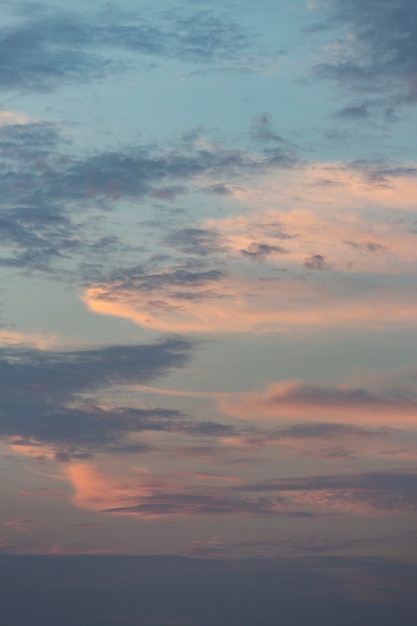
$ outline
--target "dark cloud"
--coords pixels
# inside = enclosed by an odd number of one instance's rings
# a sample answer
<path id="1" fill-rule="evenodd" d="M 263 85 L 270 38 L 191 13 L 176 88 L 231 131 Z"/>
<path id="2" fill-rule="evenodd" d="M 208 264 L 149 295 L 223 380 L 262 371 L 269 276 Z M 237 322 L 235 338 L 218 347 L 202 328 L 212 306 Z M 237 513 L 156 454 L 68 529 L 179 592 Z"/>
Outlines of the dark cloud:
<path id="1" fill-rule="evenodd" d="M 269 113 L 264 112 L 261 116 L 256 117 L 252 120 L 251 129 L 251 138 L 257 141 L 264 142 L 275 142 L 282 143 L 284 142 L 283 138 L 274 131 L 273 128 L 271 116 Z"/>
<path id="2" fill-rule="evenodd" d="M 243 485 L 229 489 L 246 492 L 289 494 L 299 492 L 309 492 L 324 493 L 326 506 L 341 503 L 365 506 L 372 509 L 393 511 L 402 510 L 417 510 L 417 472 L 399 470 L 397 471 L 372 472 L 359 474 L 321 475 L 289 479 L 281 479 L 264 481 L 259 483 Z M 320 506 L 324 506 L 321 501 Z"/>
<path id="3" fill-rule="evenodd" d="M 189 287 L 193 286 L 198 287 L 214 284 L 222 279 L 223 273 L 217 270 L 191 270 L 186 268 L 174 266 L 163 271 L 155 272 L 149 272 L 140 267 L 122 268 L 110 273 L 107 277 L 106 282 L 106 289 L 110 286 L 112 292 L 123 291 L 127 290 L 132 291 L 159 291 L 172 286 L 179 287 Z"/>
<path id="4" fill-rule="evenodd" d="M 2 410 L 0 416 L 0 435 L 17 445 L 33 446 L 34 452 L 47 443 L 57 449 L 58 461 L 68 460 L 70 455 L 85 451 L 108 450 L 128 452 L 138 452 L 146 449 L 145 445 L 127 440 L 128 433 L 136 433 L 148 430 L 175 430 L 175 422 L 184 420 L 178 411 L 162 409 L 137 409 L 129 407 L 101 408 L 94 403 L 94 393 L 112 385 L 148 382 L 163 375 L 171 369 L 183 367 L 189 358 L 192 344 L 182 339 L 171 338 L 152 345 L 136 346 L 118 346 L 86 350 L 59 352 L 49 352 L 32 349 L 4 348 L 0 350 L 0 390 L 2 397 Z M 186 429 L 190 426 L 185 421 L 182 428 Z"/>
<path id="5" fill-rule="evenodd" d="M 310 270 L 325 270 L 330 268 L 330 267 L 325 257 L 319 254 L 317 254 L 312 256 L 305 259 L 304 264 L 305 267 Z"/>
<path id="6" fill-rule="evenodd" d="M 335 115 L 337 117 L 356 122 L 356 121 L 365 120 L 369 118 L 370 114 L 366 104 L 363 103 L 359 105 L 354 105 L 343 108 L 336 112 Z"/>
<path id="7" fill-rule="evenodd" d="M 386 163 L 379 161 L 373 162 L 359 159 L 350 163 L 349 162 L 349 167 L 356 172 L 360 173 L 365 178 L 368 183 L 375 184 L 379 186 L 388 187 L 392 186 L 392 179 L 399 177 L 406 177 L 415 178 L 417 175 L 417 167 L 412 167 Z"/>
<path id="8" fill-rule="evenodd" d="M 417 406 L 416 392 L 412 386 L 407 387 L 401 386 L 376 390 L 363 387 L 354 387 L 342 385 L 322 385 L 300 382 L 293 382 L 281 388 L 273 389 L 260 398 L 259 405 L 264 404 L 270 406 L 288 403 L 301 406 L 336 407 L 358 407 L 380 409 L 393 407 L 398 409 Z"/>
<path id="9" fill-rule="evenodd" d="M 216 184 L 208 186 L 203 188 L 203 191 L 215 195 L 223 196 L 227 196 L 232 194 L 232 192 L 229 186 L 225 184 L 219 183 L 221 184 Z"/>
<path id="10" fill-rule="evenodd" d="M 387 252 L 389 248 L 385 245 L 373 242 L 361 242 L 345 241 L 346 244 L 362 253 L 377 253 L 375 254 Z"/>
<path id="11" fill-rule="evenodd" d="M 12 205 L 26 206 L 37 202 L 49 206 L 51 202 L 57 203 L 80 202 L 86 203 L 94 198 L 94 207 L 99 199 L 117 200 L 122 197 L 134 199 L 161 192 L 161 184 L 189 180 L 202 175 L 237 177 L 245 173 L 261 173 L 278 165 L 276 156 L 260 158 L 244 150 L 218 145 L 206 148 L 187 140 L 168 150 L 139 145 L 118 150 L 87 155 L 75 156 L 54 125 L 33 122 L 0 127 L 0 155 L 2 159 L 0 175 L 1 205 L 8 208 Z M 281 166 L 285 167 L 294 163 L 293 154 L 281 152 Z M 185 192 L 185 187 L 175 185 L 162 188 L 168 193 Z"/>
<path id="12" fill-rule="evenodd" d="M 260 223 L 256 223 L 256 227 L 262 231 L 271 238 L 275 238 L 281 240 L 293 239 L 298 236 L 295 234 L 290 234 L 285 231 L 284 225 L 279 222 L 264 222 Z"/>
<path id="13" fill-rule="evenodd" d="M 167 244 L 186 254 L 200 256 L 208 256 L 222 249 L 221 238 L 218 232 L 213 229 L 191 228 L 181 228 L 169 234 L 164 240 Z"/>
<path id="14" fill-rule="evenodd" d="M 250 71 L 254 66 L 248 60 L 256 58 L 260 67 L 265 61 L 265 57 L 277 56 L 257 49 L 255 39 L 243 29 L 238 22 L 224 15 L 220 17 L 209 10 L 188 12 L 182 11 L 160 12 L 125 12 L 109 5 L 107 9 L 94 13 L 76 13 L 49 8 L 45 5 L 39 4 L 36 12 L 30 11 L 16 19 L 14 25 L 4 25 L 0 30 L 0 89 L 49 90 L 63 84 L 101 78 L 122 69 L 126 70 L 135 58 L 142 58 L 145 69 L 150 67 L 151 62 L 160 59 L 175 59 L 216 69 L 228 69 Z M 125 58 L 116 62 L 116 53 L 125 52 Z"/>
<path id="15" fill-rule="evenodd" d="M 186 193 L 184 182 L 194 183 L 201 175 L 235 179 L 247 173 L 260 173 L 276 167 L 284 167 L 292 163 L 292 156 L 283 154 L 280 164 L 265 154 L 260 158 L 244 150 L 232 149 L 219 145 L 214 148 L 201 148 L 198 143 L 187 140 L 178 144 L 178 148 L 166 150 L 139 145 L 114 151 L 83 155 L 74 154 L 74 147 L 66 141 L 53 125 L 35 122 L 0 127 L 0 237 L 2 245 L 0 265 L 49 271 L 68 266 L 67 259 L 76 259 L 81 263 L 109 262 L 111 255 L 120 263 L 120 254 L 127 252 L 127 245 L 115 235 L 100 235 L 100 225 L 91 216 L 98 213 L 106 214 L 117 206 L 119 200 L 135 200 L 156 196 L 161 200 L 169 200 L 176 192 Z M 167 236 L 171 245 L 188 254 L 203 256 L 222 245 L 216 231 L 189 227 L 180 229 Z"/>
<path id="16" fill-rule="evenodd" d="M 274 507 L 273 499 L 262 497 L 246 497 L 217 489 L 213 491 L 204 486 L 197 492 L 185 491 L 181 493 L 167 493 L 156 490 L 150 495 L 140 496 L 140 503 L 105 509 L 105 513 L 130 514 L 137 514 L 141 516 L 192 515 L 245 514 L 269 515 L 297 517 L 313 517 L 310 513 L 300 510 L 289 510 L 277 511 Z M 130 499 L 135 500 L 133 495 Z"/>
<path id="17" fill-rule="evenodd" d="M 273 246 L 266 244 L 253 242 L 255 243 L 250 244 L 247 249 L 241 250 L 241 254 L 254 261 L 263 261 L 267 257 L 271 255 L 278 254 L 284 254 L 289 251 L 279 246 Z"/>
<path id="18" fill-rule="evenodd" d="M 325 423 L 307 422 L 292 425 L 284 428 L 278 429 L 275 434 L 276 438 L 303 439 L 332 439 L 339 440 L 342 438 L 364 438 L 385 437 L 395 432 L 394 429 L 363 427 L 349 424 L 331 423 Z"/>
<path id="19" fill-rule="evenodd" d="M 373 97 L 373 102 L 384 106 L 388 117 L 393 106 L 407 102 L 415 102 L 417 95 L 417 40 L 415 35 L 417 28 L 417 5 L 414 0 L 331 0 L 324 4 L 324 21 L 322 25 L 329 27 L 338 26 L 343 27 L 344 35 L 337 40 L 338 54 L 316 66 L 316 73 L 333 79 L 357 92 L 367 93 Z M 347 110 L 354 114 L 354 108 L 350 106 Z"/>
<path id="20" fill-rule="evenodd" d="M 67 258 L 87 251 L 86 242 L 83 238 L 79 228 L 66 216 L 58 214 L 54 214 L 51 210 L 26 206 L 0 212 L 0 240 L 2 247 L 0 255 L 0 266 L 13 267 L 49 271 L 50 267 Z"/>
<path id="21" fill-rule="evenodd" d="M 417 607 L 415 589 L 416 563 L 391 559 L 316 556 L 311 558 L 305 556 L 227 559 L 191 558 L 166 555 L 136 556 L 27 556 L 3 555 L 0 559 L 0 577 L 2 593 L 2 616 L 6 623 L 15 626 L 54 626 L 58 623 L 64 626 L 87 623 L 91 626 L 108 626 L 128 624 L 140 624 L 148 626 L 209 626 L 252 625 L 273 626 L 285 622 L 285 626 L 299 626 L 307 623 L 311 626 L 347 626 L 364 623 L 368 626 L 395 624 L 414 626 Z M 82 552 L 81 545 L 72 548 Z M 36 550 L 36 546 L 29 546 L 27 550 Z"/>
<path id="22" fill-rule="evenodd" d="M 186 192 L 186 188 L 181 186 L 171 186 L 167 187 L 162 187 L 155 190 L 151 195 L 153 197 L 162 200 L 170 200 L 168 201 L 175 200 L 177 195 L 182 194 Z"/>

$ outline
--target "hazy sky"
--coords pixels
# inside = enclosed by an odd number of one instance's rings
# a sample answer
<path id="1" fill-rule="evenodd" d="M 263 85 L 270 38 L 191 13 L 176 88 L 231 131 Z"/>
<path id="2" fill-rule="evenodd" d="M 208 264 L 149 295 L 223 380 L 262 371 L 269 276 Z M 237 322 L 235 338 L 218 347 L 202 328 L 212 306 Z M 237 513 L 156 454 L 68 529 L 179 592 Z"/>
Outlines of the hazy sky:
<path id="1" fill-rule="evenodd" d="M 417 116 L 417 4 L 415 0 L 152 0 L 23 2 L 3 0 L 0 9 L 0 571 L 0 616 L 7 626 L 101 626 L 118 624 L 205 626 L 281 626 L 413 625 L 417 608 Z"/>

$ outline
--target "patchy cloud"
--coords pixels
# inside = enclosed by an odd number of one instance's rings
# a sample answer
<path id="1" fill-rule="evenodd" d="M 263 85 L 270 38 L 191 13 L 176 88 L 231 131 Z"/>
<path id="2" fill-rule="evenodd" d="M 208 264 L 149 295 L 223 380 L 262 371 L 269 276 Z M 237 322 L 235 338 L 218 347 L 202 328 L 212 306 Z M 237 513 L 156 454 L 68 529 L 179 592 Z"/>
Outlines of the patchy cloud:
<path id="1" fill-rule="evenodd" d="M 265 112 L 261 115 L 256 117 L 252 120 L 251 129 L 251 138 L 257 141 L 264 142 L 270 142 L 283 143 L 284 139 L 278 134 L 274 131 L 272 121 L 271 115 Z"/>
<path id="2" fill-rule="evenodd" d="M 315 254 L 305 260 L 304 265 L 307 269 L 312 270 L 322 270 L 329 269 L 330 267 L 325 257 L 319 254 Z"/>
<path id="3" fill-rule="evenodd" d="M 365 473 L 361 474 L 327 475 L 302 478 L 270 480 L 251 485 L 243 485 L 239 487 L 230 487 L 231 490 L 253 491 L 257 493 L 302 493 L 301 501 L 312 505 L 313 510 L 317 507 L 331 508 L 333 504 L 337 507 L 353 507 L 352 511 L 367 509 L 394 511 L 403 510 L 417 510 L 417 497 L 416 493 L 417 475 L 415 471 L 407 471 L 397 470 Z M 310 499 L 306 494 L 315 493 L 316 497 Z M 295 497 L 294 502 L 299 502 L 299 498 Z"/>
<path id="4" fill-rule="evenodd" d="M 247 249 L 241 250 L 241 254 L 254 261 L 262 261 L 267 257 L 271 255 L 278 254 L 284 254 L 288 251 L 286 249 L 280 246 L 275 246 L 263 243 L 251 243 Z"/>
<path id="5" fill-rule="evenodd" d="M 29 450 L 33 456 L 42 456 L 45 446 L 57 452 L 56 461 L 63 462 L 70 459 L 71 454 L 108 450 L 116 452 L 137 452 L 146 451 L 148 446 L 142 442 L 129 440 L 129 434 L 152 430 L 169 430 L 182 415 L 177 411 L 158 408 L 141 409 L 126 407 L 103 407 L 94 395 L 96 391 L 113 385 L 146 382 L 162 376 L 172 368 L 181 368 L 187 362 L 192 345 L 187 341 L 173 338 L 164 340 L 152 345 L 138 346 L 123 346 L 64 352 L 54 352 L 20 348 L 2 348 L 0 357 L 1 387 L 3 402 L 3 411 L 0 417 L 0 435 L 19 451 Z"/>
<path id="6" fill-rule="evenodd" d="M 230 626 L 230 617 L 243 626 L 255 623 L 261 618 L 264 626 L 275 626 L 285 614 L 287 626 L 295 626 L 307 622 L 313 626 L 328 626 L 340 622 L 342 614 L 345 622 L 355 624 L 365 613 L 368 626 L 379 626 L 385 623 L 400 623 L 405 626 L 412 626 L 416 610 L 415 584 L 416 563 L 392 557 L 381 558 L 346 556 L 316 555 L 314 559 L 305 555 L 269 554 L 264 558 L 228 558 L 222 555 L 215 558 L 193 558 L 163 554 L 140 556 L 106 555 L 56 556 L 40 556 L 41 547 L 31 545 L 31 555 L 1 555 L 0 569 L 4 592 L 3 613 L 8 622 L 18 625 L 30 623 L 52 626 L 61 620 L 62 606 L 67 607 L 64 624 L 81 623 L 88 616 L 90 626 L 106 626 L 110 624 L 152 624 L 160 626 L 174 626 L 196 624 Z M 19 601 L 21 587 L 28 591 L 25 603 Z M 74 600 L 83 597 L 82 604 Z"/>
<path id="7" fill-rule="evenodd" d="M 208 256 L 222 249 L 221 239 L 218 233 L 213 229 L 207 229 L 190 227 L 178 229 L 167 236 L 164 241 L 169 245 L 175 248 L 182 253 L 197 256 Z"/>
<path id="8" fill-rule="evenodd" d="M 101 79 L 122 70 L 126 71 L 137 58 L 142 59 L 143 69 L 148 69 L 153 61 L 173 59 L 211 69 L 241 71 L 259 71 L 268 60 L 276 59 L 279 55 L 277 51 L 260 51 L 254 36 L 246 31 L 237 21 L 225 16 L 219 17 L 209 10 L 198 11 L 128 12 L 112 7 L 97 13 L 61 11 L 40 4 L 37 10 L 17 19 L 14 24 L 4 25 L 0 30 L 0 81 L 2 90 L 11 89 L 38 91 L 52 90 L 58 86 L 83 80 Z"/>
<path id="9" fill-rule="evenodd" d="M 332 327 L 362 327 L 384 328 L 400 324 L 415 325 L 417 306 L 411 290 L 395 286 L 381 290 L 378 281 L 368 283 L 368 289 L 365 293 L 353 278 L 318 286 L 313 280 L 305 280 L 273 278 L 264 281 L 261 277 L 252 279 L 241 275 L 226 275 L 218 270 L 208 270 L 204 272 L 192 272 L 174 268 L 166 268 L 159 273 L 140 276 L 135 279 L 110 280 L 91 285 L 85 290 L 84 299 L 91 311 L 101 314 L 129 319 L 144 328 L 151 328 L 166 332 L 189 333 L 197 332 L 237 333 L 242 332 L 263 333 L 280 332 L 287 333 L 297 329 L 311 332 Z M 379 308 L 382 301 L 384 306 Z"/>
<path id="10" fill-rule="evenodd" d="M 344 33 L 329 46 L 323 56 L 323 60 L 315 68 L 317 74 L 334 80 L 356 93 L 367 95 L 369 103 L 381 105 L 386 108 L 386 115 L 390 115 L 391 108 L 399 104 L 415 102 L 417 97 L 417 50 L 416 43 L 417 7 L 414 0 L 332 0 L 324 4 L 324 24 L 329 27 L 336 26 L 341 27 Z M 345 117 L 361 117 L 368 111 L 365 103 L 359 107 L 351 106 L 343 110 Z"/>
<path id="11" fill-rule="evenodd" d="M 244 173 L 258 174 L 288 165 L 293 162 L 293 157 L 283 151 L 280 163 L 265 154 L 253 154 L 245 150 L 198 140 L 179 142 L 178 147 L 167 149 L 140 145 L 82 155 L 74 153 L 74 146 L 62 135 L 57 126 L 42 121 L 0 126 L 0 156 L 2 160 L 0 171 L 0 240 L 2 244 L 1 266 L 34 269 L 48 272 L 70 265 L 72 260 L 92 261 L 108 259 L 129 250 L 129 244 L 115 234 L 101 233 L 94 219 L 94 228 L 88 220 L 98 213 L 105 214 L 118 207 L 119 203 L 154 198 L 169 200 L 178 192 L 186 193 L 185 182 L 204 192 L 205 185 L 199 182 L 202 177 L 226 177 L 239 180 Z M 165 241 L 180 252 L 191 255 L 206 256 L 214 250 L 222 248 L 221 238 L 217 231 L 197 225 L 190 227 L 183 227 L 171 233 Z"/>
<path id="12" fill-rule="evenodd" d="M 174 477 L 154 476 L 146 473 L 138 477 L 128 476 L 121 480 L 106 475 L 97 468 L 87 464 L 74 463 L 67 467 L 67 477 L 71 480 L 74 490 L 74 503 L 79 507 L 118 515 L 148 518 L 170 516 L 182 516 L 216 514 L 251 514 L 264 515 L 269 514 L 297 517 L 308 517 L 312 515 L 298 507 L 286 506 L 282 500 L 263 497 L 250 497 L 230 491 L 228 487 L 214 486 L 200 484 L 196 486 L 192 484 L 184 485 Z"/>

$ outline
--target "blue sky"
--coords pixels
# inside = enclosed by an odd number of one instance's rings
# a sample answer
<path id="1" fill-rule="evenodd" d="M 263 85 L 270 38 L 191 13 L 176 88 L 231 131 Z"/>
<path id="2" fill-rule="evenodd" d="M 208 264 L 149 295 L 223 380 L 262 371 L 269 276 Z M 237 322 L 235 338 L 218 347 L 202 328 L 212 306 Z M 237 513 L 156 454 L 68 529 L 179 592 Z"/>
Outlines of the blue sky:
<path id="1" fill-rule="evenodd" d="M 65 596 L 65 577 L 85 564 L 105 562 L 118 573 L 101 581 L 102 594 L 114 589 L 109 616 L 104 617 L 87 580 L 91 624 L 243 624 L 251 618 L 244 601 L 232 600 L 252 588 L 254 607 L 270 599 L 261 624 L 273 624 L 282 613 L 289 625 L 301 622 L 265 581 L 277 576 L 285 594 L 284 570 L 289 566 L 298 598 L 312 605 L 313 625 L 331 624 L 338 609 L 349 623 L 384 624 L 401 607 L 401 624 L 411 625 L 415 609 L 417 445 L 416 292 L 417 178 L 416 112 L 417 89 L 417 7 L 411 0 L 339 0 L 282 2 L 171 2 L 94 2 L 4 2 L 0 10 L 0 433 L 2 508 L 0 515 L 0 568 L 26 580 L 27 597 L 43 598 L 34 570 L 53 577 L 57 554 L 62 568 L 56 593 L 73 607 L 68 623 L 77 623 L 79 608 Z M 187 610 L 182 581 L 177 588 L 166 573 L 170 566 L 184 582 L 191 566 L 208 585 L 214 570 L 236 572 L 231 593 L 211 616 L 200 609 L 206 600 L 195 580 L 196 607 Z M 143 607 L 132 597 L 132 580 L 154 567 L 153 590 L 167 589 L 166 604 Z M 8 601 L 4 617 L 14 626 L 28 622 Z M 122 579 L 132 610 L 116 614 Z M 52 603 L 35 623 L 57 623 Z M 325 601 L 332 588 L 332 609 Z"/>

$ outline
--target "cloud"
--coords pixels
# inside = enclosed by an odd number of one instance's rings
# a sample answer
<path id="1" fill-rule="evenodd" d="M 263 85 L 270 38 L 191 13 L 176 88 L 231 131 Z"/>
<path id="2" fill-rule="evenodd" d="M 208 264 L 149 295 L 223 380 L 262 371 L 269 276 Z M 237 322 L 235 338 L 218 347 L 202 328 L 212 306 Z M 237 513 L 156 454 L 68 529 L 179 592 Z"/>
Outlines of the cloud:
<path id="1" fill-rule="evenodd" d="M 95 80 L 123 71 L 128 71 L 133 62 L 137 65 L 137 58 L 142 59 L 144 69 L 148 70 L 155 61 L 175 59 L 187 64 L 217 70 L 240 71 L 260 71 L 279 56 L 277 51 L 260 50 L 254 36 L 246 31 L 236 20 L 207 9 L 200 11 L 125 11 L 112 7 L 93 13 L 86 11 L 76 13 L 39 4 L 36 12 L 22 13 L 11 22 L 0 29 L 0 81 L 2 90 L 13 89 L 35 91 L 44 91 L 82 80 Z"/>
<path id="2" fill-rule="evenodd" d="M 104 271 L 91 281 L 83 296 L 91 310 L 101 314 L 125 317 L 142 326 L 168 332 L 290 332 L 301 329 L 309 331 L 333 327 L 392 327 L 401 324 L 414 325 L 416 317 L 415 300 L 411 283 L 416 254 L 413 220 L 416 189 L 416 173 L 414 165 L 393 165 L 358 161 L 350 164 L 320 163 L 291 168 L 284 173 L 280 167 L 257 176 L 256 187 L 247 179 L 247 185 L 234 188 L 230 199 L 240 211 L 223 217 L 206 218 L 188 225 L 184 223 L 176 224 L 161 239 L 160 224 L 151 224 L 156 241 L 165 243 L 164 255 L 154 256 L 151 263 L 135 268 L 126 266 L 117 273 Z M 207 186 L 204 172 L 189 181 L 190 185 L 204 190 Z M 193 149 L 217 153 L 217 148 L 203 146 L 196 141 Z M 238 175 L 232 166 L 229 176 Z M 238 169 L 244 172 L 243 160 Z"/>
<path id="3" fill-rule="evenodd" d="M 31 520 L 22 518 L 14 518 L 3 522 L 3 526 L 15 533 L 27 533 L 32 523 Z"/>
<path id="4" fill-rule="evenodd" d="M 125 476 L 124 480 L 111 477 L 89 464 L 72 463 L 67 469 L 67 477 L 72 483 L 74 491 L 74 504 L 82 508 L 118 515 L 148 518 L 171 516 L 234 514 L 255 514 L 259 515 L 270 514 L 297 517 L 309 517 L 308 513 L 299 508 L 281 506 L 280 502 L 267 498 L 248 497 L 230 492 L 227 487 L 213 486 L 201 484 L 196 487 L 192 484 L 186 485 L 172 477 L 168 478 L 145 473 L 140 476 Z"/>
<path id="5" fill-rule="evenodd" d="M 282 149 L 280 161 L 266 154 L 209 142 L 200 136 L 176 141 L 174 148 L 137 145 L 85 155 L 78 154 L 74 146 L 55 125 L 43 122 L 30 121 L 0 126 L 0 155 L 3 161 L 3 168 L 0 172 L 0 235 L 2 246 L 0 264 L 4 266 L 52 272 L 59 268 L 73 274 L 75 259 L 96 266 L 104 263 L 103 250 L 107 267 L 112 260 L 119 265 L 122 255 L 137 253 L 137 246 L 130 246 L 125 236 L 106 232 L 105 216 L 123 203 L 157 197 L 162 202 L 170 199 L 175 191 L 205 193 L 207 179 L 221 176 L 226 179 L 235 180 L 246 174 L 257 175 L 279 168 L 292 166 L 295 157 Z M 216 230 L 197 224 L 192 226 L 183 226 L 168 234 L 164 244 L 169 243 L 173 249 L 186 254 L 205 256 L 222 247 L 222 240 Z M 98 214 L 102 216 L 100 228 L 94 218 Z"/>
<path id="6" fill-rule="evenodd" d="M 329 45 L 321 63 L 317 64 L 315 70 L 318 75 L 330 78 L 353 91 L 367 97 L 370 103 L 384 106 L 388 116 L 391 108 L 404 103 L 415 102 L 417 95 L 417 52 L 415 34 L 417 19 L 417 8 L 414 0 L 331 0 L 323 5 L 323 24 L 328 27 L 341 26 L 344 30 L 344 34 Z M 363 104 L 356 108 L 352 106 L 344 110 L 348 117 L 362 116 L 367 110 L 367 105 Z"/>
<path id="7" fill-rule="evenodd" d="M 375 510 L 396 512 L 402 510 L 417 511 L 417 473 L 413 471 L 398 470 L 352 474 L 324 475 L 269 480 L 257 483 L 230 487 L 230 489 L 244 492 L 288 494 L 293 506 L 304 504 L 308 510 L 315 511 L 319 509 L 339 509 L 359 513 Z"/>
<path id="8" fill-rule="evenodd" d="M 368 119 L 370 115 L 367 105 L 363 104 L 357 105 L 349 106 L 339 110 L 335 114 L 336 117 L 344 119 L 355 122 Z"/>
<path id="9" fill-rule="evenodd" d="M 3 347 L 10 345 L 32 347 L 32 346 L 41 350 L 52 348 L 57 342 L 57 337 L 54 335 L 47 335 L 40 333 L 23 333 L 10 330 L 1 330 L 0 326 L 0 342 Z"/>
<path id="10" fill-rule="evenodd" d="M 414 212 L 413 199 L 417 191 L 415 163 L 393 164 L 358 160 L 349 164 L 337 163 L 313 163 L 285 171 L 268 172 L 258 178 L 253 186 L 248 182 L 233 191 L 233 198 L 242 208 L 240 214 L 208 218 L 201 223 L 205 228 L 216 229 L 230 253 L 241 256 L 241 250 L 256 251 L 258 246 L 285 247 L 285 258 L 273 253 L 268 258 L 268 263 L 294 271 L 302 269 L 306 260 L 312 264 L 316 257 L 331 261 L 332 269 L 340 273 L 411 274 L 415 256 L 415 235 L 412 224 Z"/>
<path id="11" fill-rule="evenodd" d="M 248 249 L 241 250 L 241 253 L 252 260 L 257 261 L 262 261 L 267 257 L 271 255 L 278 254 L 284 254 L 288 251 L 280 246 L 275 246 L 263 243 L 251 243 L 248 247 Z"/>
<path id="12" fill-rule="evenodd" d="M 182 253 L 197 256 L 208 256 L 222 249 L 221 240 L 218 233 L 213 229 L 196 228 L 191 227 L 187 228 L 181 228 L 169 234 L 163 241 L 169 245 Z"/>
<path id="13" fill-rule="evenodd" d="M 319 254 L 315 254 L 305 260 L 304 265 L 307 269 L 312 270 L 324 270 L 330 267 L 325 258 L 325 257 Z"/>
<path id="14" fill-rule="evenodd" d="M 405 324 L 414 326 L 417 318 L 417 307 L 414 296 L 409 289 L 393 283 L 382 288 L 377 280 L 367 280 L 368 290 L 364 291 L 359 280 L 354 277 L 318 285 L 313 280 L 292 278 L 285 279 L 273 278 L 268 279 L 223 275 L 214 269 L 198 275 L 198 280 L 184 280 L 180 286 L 175 279 L 177 272 L 171 267 L 159 273 L 134 279 L 109 280 L 87 288 L 83 297 L 90 310 L 99 314 L 125 318 L 143 327 L 166 332 L 189 333 L 232 333 L 247 332 L 260 333 L 301 331 L 312 332 L 330 328 L 374 327 L 381 328 Z"/>
<path id="15" fill-rule="evenodd" d="M 140 145 L 80 156 L 54 125 L 38 122 L 0 126 L 0 153 L 7 165 L 0 175 L 0 215 L 2 252 L 0 262 L 4 266 L 59 274 L 73 280 L 103 276 L 128 258 L 138 265 L 138 253 L 142 264 L 146 262 L 146 247 L 139 250 L 129 242 L 124 233 L 106 231 L 106 216 L 127 202 L 143 200 L 145 211 L 152 211 L 152 196 L 162 188 L 181 187 L 184 193 L 206 195 L 208 189 L 227 184 L 231 203 L 242 207 L 242 215 L 183 223 L 174 222 L 169 232 L 161 233 L 161 220 L 148 221 L 156 246 L 169 246 L 171 255 L 186 255 L 190 266 L 217 259 L 220 264 L 236 264 L 243 259 L 281 265 L 293 271 L 318 265 L 318 258 L 330 259 L 333 271 L 410 272 L 415 256 L 415 236 L 410 218 L 416 191 L 416 169 L 414 164 L 389 164 L 358 161 L 350 164 L 331 163 L 300 166 L 289 150 L 282 149 L 280 159 L 266 152 L 253 152 L 210 142 L 200 136 L 178 141 L 175 149 Z M 96 215 L 103 216 L 97 228 Z M 256 176 L 256 188 L 249 186 Z"/>
<path id="16" fill-rule="evenodd" d="M 116 346 L 84 350 L 52 351 L 13 347 L 2 348 L 0 352 L 0 388 L 2 396 L 2 412 L 0 416 L 0 436 L 18 451 L 40 458 L 52 458 L 61 463 L 100 450 L 118 452 L 143 452 L 149 449 L 148 445 L 131 437 L 146 430 L 173 430 L 184 418 L 178 411 L 159 408 L 140 409 L 131 407 L 107 406 L 99 401 L 95 394 L 116 385 L 148 382 L 160 377 L 172 369 L 183 367 L 189 358 L 192 347 L 191 343 L 182 339 L 170 338 L 151 345 L 135 346 Z M 185 420 L 182 427 L 186 430 L 189 426 Z"/>
<path id="17" fill-rule="evenodd" d="M 401 387 L 368 389 L 364 387 L 354 387 L 346 385 L 330 385 L 310 384 L 299 381 L 286 381 L 271 384 L 262 392 L 246 392 L 232 396 L 221 396 L 218 401 L 223 411 L 227 414 L 242 418 L 257 419 L 299 419 L 303 421 L 348 422 L 360 425 L 365 422 L 369 425 L 377 425 L 398 426 L 402 424 L 416 424 L 415 415 L 417 404 L 417 397 L 412 386 L 408 388 Z"/>
<path id="18" fill-rule="evenodd" d="M 307 622 L 312 626 L 331 626 L 336 623 L 354 624 L 364 616 L 368 626 L 395 623 L 412 626 L 416 609 L 415 587 L 416 563 L 388 557 L 384 558 L 318 555 L 313 559 L 307 556 L 269 555 L 265 558 L 190 558 L 163 554 L 139 556 L 107 555 L 62 556 L 56 555 L 3 555 L 0 559 L 0 573 L 4 582 L 3 616 L 8 623 L 19 626 L 30 623 L 44 626 L 80 624 L 87 619 L 89 626 L 144 624 L 155 626 L 209 625 L 230 626 L 231 618 L 242 626 L 249 626 L 261 620 L 262 626 L 273 626 L 284 619 L 287 626 L 298 626 Z M 22 587 L 26 595 L 25 603 L 20 601 Z M 66 606 L 66 615 L 62 617 L 62 606 Z"/>
<path id="19" fill-rule="evenodd" d="M 14 125 L 19 124 L 27 124 L 33 122 L 34 120 L 24 114 L 9 110 L 4 109 L 0 109 L 0 126 Z"/>
<path id="20" fill-rule="evenodd" d="M 253 118 L 251 126 L 251 135 L 252 139 L 262 142 L 283 143 L 284 139 L 273 130 L 272 119 L 270 113 L 265 112 L 261 115 Z"/>

